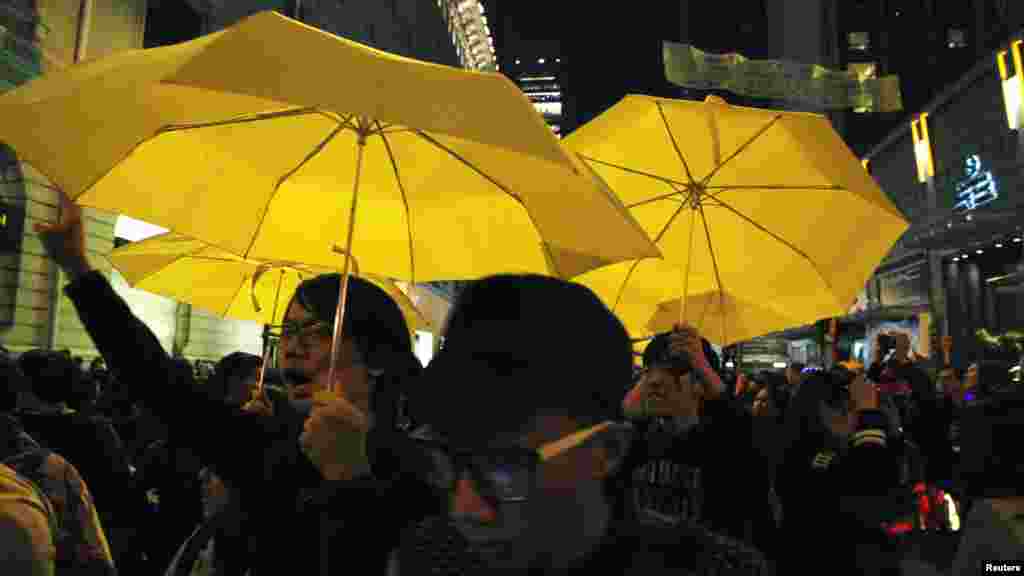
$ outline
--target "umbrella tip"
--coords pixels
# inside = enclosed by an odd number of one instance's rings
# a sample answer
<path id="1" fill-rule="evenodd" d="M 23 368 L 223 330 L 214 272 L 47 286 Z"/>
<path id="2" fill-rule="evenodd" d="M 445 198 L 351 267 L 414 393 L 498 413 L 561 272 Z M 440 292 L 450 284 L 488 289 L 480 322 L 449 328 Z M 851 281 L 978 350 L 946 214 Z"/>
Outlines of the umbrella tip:
<path id="1" fill-rule="evenodd" d="M 713 95 L 709 95 L 705 98 L 705 102 L 709 104 L 727 105 L 727 102 L 722 98 L 716 95 L 711 94 Z"/>

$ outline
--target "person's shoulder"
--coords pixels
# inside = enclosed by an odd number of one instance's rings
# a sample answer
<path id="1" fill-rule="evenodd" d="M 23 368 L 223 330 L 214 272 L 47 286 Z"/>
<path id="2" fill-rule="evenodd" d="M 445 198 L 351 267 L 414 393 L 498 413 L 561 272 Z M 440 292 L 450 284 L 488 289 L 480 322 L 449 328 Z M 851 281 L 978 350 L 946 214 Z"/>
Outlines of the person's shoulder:
<path id="1" fill-rule="evenodd" d="M 15 557 L 21 561 L 52 562 L 55 556 L 53 537 L 52 511 L 42 495 L 36 487 L 7 466 L 0 464 L 0 538 L 8 558 Z"/>
<path id="2" fill-rule="evenodd" d="M 592 558 L 591 565 L 615 563 L 613 556 L 625 554 L 629 557 L 629 574 L 671 574 L 689 573 L 770 574 L 771 565 L 762 552 L 742 542 L 714 532 L 692 522 L 670 523 L 661 521 L 639 522 L 623 524 L 609 535 L 599 551 Z"/>

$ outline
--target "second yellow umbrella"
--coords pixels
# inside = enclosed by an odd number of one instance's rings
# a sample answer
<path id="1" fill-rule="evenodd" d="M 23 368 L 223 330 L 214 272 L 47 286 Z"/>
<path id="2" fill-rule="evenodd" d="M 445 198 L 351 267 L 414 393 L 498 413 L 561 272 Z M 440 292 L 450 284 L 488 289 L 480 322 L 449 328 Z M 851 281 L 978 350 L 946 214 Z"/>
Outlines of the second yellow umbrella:
<path id="1" fill-rule="evenodd" d="M 288 301 L 301 281 L 321 274 L 337 272 L 333 269 L 313 267 L 292 262 L 264 262 L 244 259 L 200 241 L 173 233 L 167 233 L 116 249 L 108 256 L 112 264 L 132 287 L 181 301 L 226 318 L 254 321 L 270 325 L 281 325 Z M 410 331 L 430 329 L 430 323 L 420 312 L 408 296 L 392 281 L 382 277 L 360 275 L 387 292 L 401 308 Z"/>

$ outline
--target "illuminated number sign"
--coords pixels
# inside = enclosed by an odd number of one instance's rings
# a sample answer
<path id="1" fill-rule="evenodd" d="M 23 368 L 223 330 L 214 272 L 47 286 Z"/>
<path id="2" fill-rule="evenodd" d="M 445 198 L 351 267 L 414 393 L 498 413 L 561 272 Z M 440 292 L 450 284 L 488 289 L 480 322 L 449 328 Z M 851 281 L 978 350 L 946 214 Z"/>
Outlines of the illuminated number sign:
<path id="1" fill-rule="evenodd" d="M 964 213 L 992 203 L 999 198 L 998 187 L 991 171 L 984 170 L 979 155 L 971 155 L 964 160 L 964 174 L 962 178 L 955 182 L 954 187 L 955 197 L 953 211 L 959 213 Z"/>

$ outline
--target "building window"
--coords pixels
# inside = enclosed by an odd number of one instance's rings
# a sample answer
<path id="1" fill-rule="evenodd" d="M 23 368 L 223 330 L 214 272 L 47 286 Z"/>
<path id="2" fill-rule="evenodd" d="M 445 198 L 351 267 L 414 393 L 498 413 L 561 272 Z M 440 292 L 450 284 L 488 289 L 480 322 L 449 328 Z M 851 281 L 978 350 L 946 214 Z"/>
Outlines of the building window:
<path id="1" fill-rule="evenodd" d="M 870 48 L 870 34 L 867 32 L 850 32 L 848 35 L 848 46 L 850 51 L 867 52 Z"/>
<path id="2" fill-rule="evenodd" d="M 205 33 L 206 25 L 204 15 L 200 13 L 186 0 L 164 0 L 160 2 L 147 2 L 144 36 L 144 49 L 176 44 L 197 38 Z"/>
<path id="3" fill-rule="evenodd" d="M 857 62 L 848 64 L 848 72 L 860 82 L 872 80 L 877 78 L 877 64 L 873 62 Z M 873 111 L 873 108 L 869 106 L 855 106 L 852 110 L 856 113 L 868 113 Z"/>
<path id="4" fill-rule="evenodd" d="M 957 29 L 949 29 L 947 33 L 947 44 L 948 48 L 953 49 L 963 48 L 967 47 L 967 36 L 965 30 L 961 29 Z"/>

